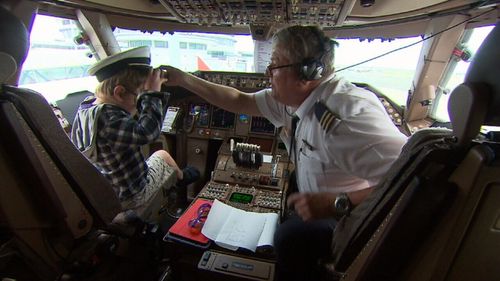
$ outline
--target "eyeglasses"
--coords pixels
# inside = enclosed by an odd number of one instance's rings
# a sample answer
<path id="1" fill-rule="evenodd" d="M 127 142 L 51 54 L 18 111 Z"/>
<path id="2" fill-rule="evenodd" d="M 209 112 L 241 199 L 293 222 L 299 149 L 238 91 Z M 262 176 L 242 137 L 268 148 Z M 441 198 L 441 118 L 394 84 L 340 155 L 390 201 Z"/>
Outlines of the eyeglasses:
<path id="1" fill-rule="evenodd" d="M 188 226 L 190 227 L 190 231 L 194 233 L 198 233 L 202 231 L 201 230 L 207 218 L 211 208 L 211 204 L 209 203 L 202 203 L 204 204 L 200 205 L 197 211 L 197 216 L 189 221 Z"/>
<path id="2" fill-rule="evenodd" d="M 272 66 L 272 64 L 269 64 L 266 69 L 266 73 L 265 71 L 266 76 L 271 77 L 273 75 L 272 72 L 273 70 L 283 68 L 295 66 L 300 65 L 297 63 L 291 63 L 293 64 L 289 64 L 277 66 Z"/>

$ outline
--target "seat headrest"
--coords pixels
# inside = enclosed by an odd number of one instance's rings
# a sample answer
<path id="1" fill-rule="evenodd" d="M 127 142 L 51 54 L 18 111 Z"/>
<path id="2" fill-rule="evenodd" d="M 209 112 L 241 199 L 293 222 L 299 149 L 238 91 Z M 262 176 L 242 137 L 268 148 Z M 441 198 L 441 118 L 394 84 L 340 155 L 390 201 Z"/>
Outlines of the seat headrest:
<path id="1" fill-rule="evenodd" d="M 500 25 L 498 22 L 497 24 L 484 41 L 474 56 L 466 74 L 465 81 L 467 83 L 478 83 L 485 84 L 489 89 L 491 98 L 483 125 L 500 126 L 500 46 Z"/>
<path id="2" fill-rule="evenodd" d="M 17 70 L 23 64 L 28 52 L 29 46 L 29 39 L 28 32 L 23 22 L 0 4 L 0 36 L 1 40 L 0 49 L 0 83 L 6 82 Z"/>

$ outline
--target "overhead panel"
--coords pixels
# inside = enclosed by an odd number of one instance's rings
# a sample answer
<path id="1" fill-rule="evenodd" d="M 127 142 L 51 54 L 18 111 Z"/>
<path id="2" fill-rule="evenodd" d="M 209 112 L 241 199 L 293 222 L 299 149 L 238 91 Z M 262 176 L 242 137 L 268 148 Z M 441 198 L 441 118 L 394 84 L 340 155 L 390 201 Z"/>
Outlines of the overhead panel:
<path id="1" fill-rule="evenodd" d="M 289 6 L 288 12 L 290 16 L 289 22 L 293 24 L 306 25 L 334 26 L 336 22 L 344 0 L 332 0 L 316 1 L 304 0 L 300 1 L 296 0 L 294 1 L 292 0 Z"/>
<path id="2" fill-rule="evenodd" d="M 127 1 L 119 0 L 86 0 L 85 6 L 90 7 L 106 8 L 107 10 L 118 11 L 129 11 L 133 13 L 142 14 L 148 14 L 150 15 L 159 14 L 164 11 L 158 9 L 159 5 L 156 1 L 128 0 Z M 81 1 L 70 0 L 69 2 L 77 4 L 81 4 Z"/>
<path id="3" fill-rule="evenodd" d="M 282 0 L 194 0 L 189 1 L 181 0 L 160 0 L 159 2 L 171 13 L 175 15 L 179 21 L 186 23 L 191 23 L 203 25 L 273 25 L 277 23 L 309 25 L 334 26 L 344 0 L 294 0 L 290 1 Z"/>

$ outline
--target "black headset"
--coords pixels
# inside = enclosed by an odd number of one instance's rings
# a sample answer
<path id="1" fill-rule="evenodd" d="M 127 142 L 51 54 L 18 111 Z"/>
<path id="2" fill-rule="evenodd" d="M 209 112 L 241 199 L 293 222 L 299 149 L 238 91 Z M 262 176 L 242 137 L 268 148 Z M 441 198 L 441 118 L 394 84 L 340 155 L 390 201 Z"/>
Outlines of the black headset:
<path id="1" fill-rule="evenodd" d="M 324 71 L 325 66 L 322 60 L 325 55 L 329 50 L 326 50 L 325 47 L 326 41 L 324 36 L 320 33 L 318 29 L 312 28 L 313 33 L 315 34 L 318 39 L 321 46 L 321 55 L 318 57 L 305 58 L 299 66 L 299 74 L 302 79 L 310 81 L 313 80 L 317 80 L 323 77 L 322 75 Z"/>

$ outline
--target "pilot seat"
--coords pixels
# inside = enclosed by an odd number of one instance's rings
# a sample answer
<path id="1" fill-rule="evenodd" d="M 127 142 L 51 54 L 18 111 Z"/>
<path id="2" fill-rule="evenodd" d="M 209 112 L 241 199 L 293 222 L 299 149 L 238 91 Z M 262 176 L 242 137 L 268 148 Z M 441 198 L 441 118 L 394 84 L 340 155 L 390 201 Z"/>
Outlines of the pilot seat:
<path id="1" fill-rule="evenodd" d="M 448 106 L 452 126 L 452 130 L 433 128 L 416 132 L 409 140 L 398 159 L 393 165 L 385 178 L 368 198 L 337 224 L 332 243 L 332 261 L 329 265 L 330 271 L 325 280 L 420 280 L 500 280 L 500 259 L 498 253 L 500 246 L 500 146 L 497 133 L 479 134 L 482 125 L 500 126 L 500 32 L 498 23 L 483 43 L 472 61 L 463 83 L 452 91 Z"/>
<path id="2" fill-rule="evenodd" d="M 141 219 L 130 220 L 130 213 L 124 211 L 110 183 L 74 146 L 60 125 L 50 106 L 43 96 L 33 91 L 3 84 L 14 79 L 16 71 L 23 63 L 29 47 L 28 33 L 23 23 L 4 7 L 0 6 L 0 79 L 0 179 L 0 279 L 7 278 L 23 280 L 153 280 L 157 278 L 157 270 L 163 255 L 159 242 L 162 236 L 156 224 L 147 223 L 148 219 L 156 216 L 166 202 L 166 196 L 159 191 L 146 207 L 132 217 Z"/>

